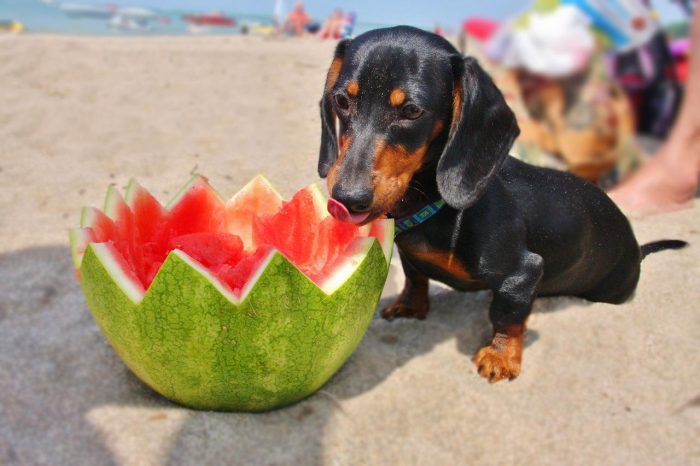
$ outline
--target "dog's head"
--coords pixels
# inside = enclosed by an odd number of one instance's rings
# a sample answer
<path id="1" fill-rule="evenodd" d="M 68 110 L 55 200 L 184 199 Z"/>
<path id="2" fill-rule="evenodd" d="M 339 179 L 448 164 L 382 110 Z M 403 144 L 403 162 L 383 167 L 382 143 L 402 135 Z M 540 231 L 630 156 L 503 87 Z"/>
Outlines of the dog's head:
<path id="1" fill-rule="evenodd" d="M 321 103 L 322 134 L 318 169 L 321 177 L 327 179 L 329 194 L 349 210 L 356 222 L 364 223 L 388 212 L 404 196 L 414 175 L 422 170 L 435 170 L 440 194 L 450 206 L 459 209 L 467 208 L 479 198 L 505 158 L 519 130 L 514 116 L 490 78 L 472 58 L 464 58 L 442 37 L 413 28 L 405 26 L 371 31 L 351 40 L 339 42 L 329 70 Z"/>

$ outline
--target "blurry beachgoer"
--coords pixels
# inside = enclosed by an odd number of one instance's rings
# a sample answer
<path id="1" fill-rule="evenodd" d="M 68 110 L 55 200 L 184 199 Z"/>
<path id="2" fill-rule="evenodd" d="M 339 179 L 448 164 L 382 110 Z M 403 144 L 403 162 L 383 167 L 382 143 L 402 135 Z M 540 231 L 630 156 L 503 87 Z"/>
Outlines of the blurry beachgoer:
<path id="1" fill-rule="evenodd" d="M 342 34 L 342 28 L 343 30 L 345 16 L 342 9 L 336 8 L 328 17 L 318 33 L 319 37 L 326 39 L 340 39 Z"/>
<path id="2" fill-rule="evenodd" d="M 439 22 L 436 22 L 434 26 L 433 32 L 438 35 L 443 36 L 445 35 L 445 33 Z"/>
<path id="3" fill-rule="evenodd" d="M 660 149 L 648 162 L 610 193 L 610 197 L 625 211 L 641 214 L 657 213 L 690 207 L 698 186 L 698 179 L 700 175 L 700 9 L 695 9 L 692 22 L 689 73 L 685 97 L 678 117 L 669 138 Z"/>
<path id="4" fill-rule="evenodd" d="M 302 1 L 298 0 L 288 15 L 286 19 L 284 28 L 286 33 L 292 34 L 296 36 L 300 36 L 304 34 L 306 26 L 311 23 L 311 19 L 305 10 Z"/>
<path id="5" fill-rule="evenodd" d="M 354 30 L 355 25 L 356 21 L 356 16 L 355 12 L 349 12 L 344 16 L 343 23 L 341 30 L 341 34 L 340 38 L 343 39 L 351 37 Z"/>

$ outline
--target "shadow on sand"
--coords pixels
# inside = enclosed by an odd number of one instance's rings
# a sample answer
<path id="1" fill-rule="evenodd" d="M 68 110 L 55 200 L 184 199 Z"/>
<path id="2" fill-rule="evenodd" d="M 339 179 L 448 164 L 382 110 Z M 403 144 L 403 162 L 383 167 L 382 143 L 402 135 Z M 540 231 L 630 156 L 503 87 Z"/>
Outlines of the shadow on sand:
<path id="1" fill-rule="evenodd" d="M 315 464 L 323 461 L 324 429 L 330 417 L 342 411 L 342 402 L 377 387 L 397 369 L 443 342 L 454 339 L 459 350 L 468 358 L 487 341 L 491 331 L 487 316 L 490 292 L 464 293 L 442 290 L 432 295 L 430 316 L 423 322 L 404 320 L 388 322 L 375 318 L 362 342 L 350 360 L 319 393 L 293 406 L 269 413 L 252 414 L 197 412 L 178 407 L 153 392 L 132 375 L 111 351 L 88 311 L 74 277 L 69 251 L 65 246 L 49 246 L 21 250 L 0 256 L 0 415 L 10 421 L 0 428 L 0 436 L 10 440 L 8 445 L 0 445 L 0 464 L 118 464 L 139 457 L 139 448 L 151 453 L 147 460 L 170 464 L 238 463 L 247 464 Z M 551 312 L 567 308 L 567 300 L 540 300 L 535 311 Z M 537 340 L 536 332 L 529 332 L 526 345 Z M 393 300 L 387 297 L 380 304 L 379 309 Z M 160 443 L 148 439 L 160 437 Z"/>

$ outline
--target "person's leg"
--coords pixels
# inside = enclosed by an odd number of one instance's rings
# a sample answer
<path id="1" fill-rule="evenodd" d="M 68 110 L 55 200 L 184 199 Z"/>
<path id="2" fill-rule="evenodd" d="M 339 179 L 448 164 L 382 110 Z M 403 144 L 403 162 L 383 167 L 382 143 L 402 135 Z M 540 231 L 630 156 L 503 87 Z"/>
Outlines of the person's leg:
<path id="1" fill-rule="evenodd" d="M 669 138 L 654 156 L 636 172 L 608 194 L 617 203 L 620 208 L 629 213 L 647 214 L 682 209 L 690 206 L 698 185 L 698 177 L 700 173 L 700 7 L 694 13 L 691 35 L 690 68 L 686 86 L 686 92 L 680 113 Z"/>

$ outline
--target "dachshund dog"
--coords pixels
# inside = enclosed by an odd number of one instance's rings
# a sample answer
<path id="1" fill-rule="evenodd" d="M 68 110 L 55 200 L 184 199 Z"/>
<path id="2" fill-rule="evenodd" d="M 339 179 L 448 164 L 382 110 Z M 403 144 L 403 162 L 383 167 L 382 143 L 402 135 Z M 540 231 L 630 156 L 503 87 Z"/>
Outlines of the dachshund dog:
<path id="1" fill-rule="evenodd" d="M 519 131 L 516 120 L 499 90 L 474 59 L 462 57 L 443 37 L 404 26 L 371 31 L 339 43 L 329 70 L 321 103 L 322 133 L 318 171 L 326 179 L 333 210 L 345 220 L 362 225 L 384 215 L 398 219 L 414 214 L 433 202 L 433 215 L 395 237 L 407 282 L 397 301 L 382 311 L 384 319 L 400 317 L 424 319 L 428 311 L 428 279 L 438 280 L 458 290 L 492 289 L 493 297 L 488 314 L 494 330 L 493 340 L 473 357 L 480 375 L 493 382 L 518 377 L 525 326 L 535 296 L 572 295 L 599 302 L 622 303 L 633 295 L 639 277 L 641 259 L 647 252 L 684 246 L 682 241 L 662 241 L 639 247 L 627 219 L 601 189 L 570 174 L 534 167 L 507 156 Z"/>

